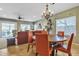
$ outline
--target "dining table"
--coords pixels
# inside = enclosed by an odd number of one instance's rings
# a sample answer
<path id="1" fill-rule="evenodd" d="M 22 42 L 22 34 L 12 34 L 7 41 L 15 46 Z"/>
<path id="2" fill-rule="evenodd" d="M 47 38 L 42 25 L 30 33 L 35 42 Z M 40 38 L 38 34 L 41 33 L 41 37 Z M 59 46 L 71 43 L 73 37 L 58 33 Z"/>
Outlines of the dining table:
<path id="1" fill-rule="evenodd" d="M 54 45 L 64 43 L 66 40 L 67 42 L 67 37 L 63 36 L 54 35 L 52 34 L 48 34 L 48 38 L 49 46 L 51 44 L 53 49 L 52 54 L 53 57 L 55 54 L 55 49 Z M 36 40 L 36 36 L 33 36 L 33 40 Z"/>
<path id="2" fill-rule="evenodd" d="M 59 44 L 64 43 L 66 40 L 67 42 L 67 37 L 63 36 L 53 35 L 48 35 L 48 40 L 50 44 L 51 44 L 53 49 L 52 54 L 53 57 L 55 54 L 55 48 L 60 46 L 59 45 Z M 57 45 L 57 46 L 56 47 L 56 45 Z"/>

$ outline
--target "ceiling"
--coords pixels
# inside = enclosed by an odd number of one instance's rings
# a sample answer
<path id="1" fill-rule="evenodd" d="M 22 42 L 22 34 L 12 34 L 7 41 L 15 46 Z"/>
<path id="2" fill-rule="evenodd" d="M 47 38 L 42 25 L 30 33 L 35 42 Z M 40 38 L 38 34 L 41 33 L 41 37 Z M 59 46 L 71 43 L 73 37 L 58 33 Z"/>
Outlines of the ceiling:
<path id="1" fill-rule="evenodd" d="M 19 15 L 23 17 L 24 19 L 22 20 L 29 21 L 35 21 L 41 19 L 41 15 L 44 10 L 45 10 L 45 5 L 47 4 L 43 3 L 0 3 L 0 17 L 9 18 L 16 19 L 17 21 L 17 18 Z M 54 12 L 54 14 L 58 13 L 63 11 L 74 7 L 79 6 L 79 3 L 55 3 L 53 6 L 50 2 L 49 7 L 49 9 Z"/>

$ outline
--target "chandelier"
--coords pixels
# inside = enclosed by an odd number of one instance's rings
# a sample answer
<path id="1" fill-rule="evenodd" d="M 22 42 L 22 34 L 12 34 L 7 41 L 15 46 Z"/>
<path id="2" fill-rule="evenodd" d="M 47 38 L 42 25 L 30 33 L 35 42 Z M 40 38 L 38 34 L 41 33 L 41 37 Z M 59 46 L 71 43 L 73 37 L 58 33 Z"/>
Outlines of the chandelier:
<path id="1" fill-rule="evenodd" d="M 43 11 L 42 16 L 44 18 L 48 20 L 52 15 L 53 17 L 53 13 L 48 9 L 49 5 L 47 4 L 46 4 L 45 11 Z"/>
<path id="2" fill-rule="evenodd" d="M 43 18 L 47 20 L 46 30 L 47 28 L 47 30 L 49 34 L 50 30 L 52 30 L 52 21 L 50 17 L 54 16 L 53 15 L 53 13 L 48 9 L 49 5 L 47 4 L 46 3 L 45 12 L 44 10 L 42 14 L 42 18 Z"/>

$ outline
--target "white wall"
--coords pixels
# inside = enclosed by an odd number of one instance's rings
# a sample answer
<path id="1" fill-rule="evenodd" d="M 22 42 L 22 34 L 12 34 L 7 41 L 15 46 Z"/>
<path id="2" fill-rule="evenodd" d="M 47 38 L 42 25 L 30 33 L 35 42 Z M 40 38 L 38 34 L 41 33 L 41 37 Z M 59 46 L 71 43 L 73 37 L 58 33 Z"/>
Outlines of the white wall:
<path id="1" fill-rule="evenodd" d="M 3 49 L 7 47 L 7 42 L 6 38 L 0 38 L 0 49 Z"/>

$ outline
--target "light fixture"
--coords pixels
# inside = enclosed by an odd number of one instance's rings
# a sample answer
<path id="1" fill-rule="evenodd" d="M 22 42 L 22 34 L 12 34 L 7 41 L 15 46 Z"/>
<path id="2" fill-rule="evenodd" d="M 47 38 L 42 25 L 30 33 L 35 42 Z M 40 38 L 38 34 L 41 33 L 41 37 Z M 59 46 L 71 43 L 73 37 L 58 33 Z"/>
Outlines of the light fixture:
<path id="1" fill-rule="evenodd" d="M 53 17 L 53 12 L 52 14 L 51 10 L 48 9 L 48 6 L 50 5 L 46 4 L 46 7 L 44 12 L 43 10 L 42 17 L 48 20 L 52 15 Z"/>
<path id="2" fill-rule="evenodd" d="M 22 17 L 20 16 L 18 16 L 18 19 L 22 19 Z"/>
<path id="3" fill-rule="evenodd" d="M 49 34 L 50 30 L 52 30 L 52 22 L 50 17 L 54 16 L 53 15 L 53 12 L 52 14 L 51 10 L 48 9 L 49 5 L 47 3 L 45 9 L 42 14 L 42 18 L 43 18 L 47 20 L 47 24 L 46 27 Z"/>

